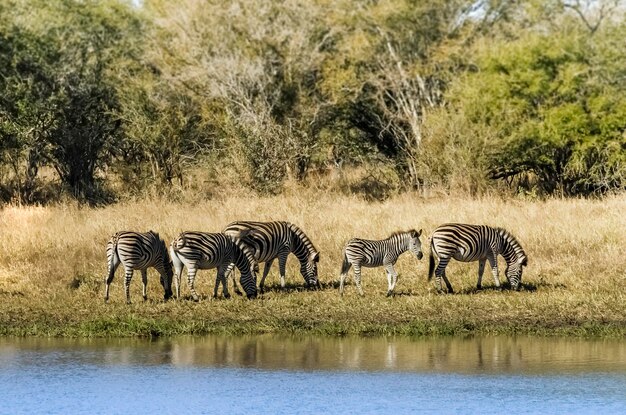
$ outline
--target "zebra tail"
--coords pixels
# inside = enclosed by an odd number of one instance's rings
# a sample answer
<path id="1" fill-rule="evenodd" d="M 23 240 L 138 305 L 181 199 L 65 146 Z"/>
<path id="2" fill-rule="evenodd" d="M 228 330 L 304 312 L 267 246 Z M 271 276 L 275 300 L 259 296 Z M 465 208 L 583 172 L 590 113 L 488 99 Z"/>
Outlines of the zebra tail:
<path id="1" fill-rule="evenodd" d="M 176 253 L 181 249 L 184 248 L 187 242 L 186 238 L 184 233 L 181 233 L 178 238 L 177 238 L 172 242 L 171 246 L 173 251 Z"/>
<path id="2" fill-rule="evenodd" d="M 113 277 L 115 270 L 114 264 L 117 262 L 120 262 L 118 251 L 118 239 L 119 233 L 113 236 L 111 243 L 112 247 L 111 251 L 111 255 L 108 259 L 108 277 L 107 281 L 111 281 Z"/>
<path id="3" fill-rule="evenodd" d="M 351 265 L 348 260 L 347 256 L 344 251 L 344 257 L 342 266 L 341 271 L 341 275 L 346 274 L 350 268 Z"/>
<path id="4" fill-rule="evenodd" d="M 429 265 L 428 280 L 429 282 L 432 278 L 434 273 L 435 267 L 435 260 L 433 252 L 433 248 L 431 246 L 431 249 L 429 257 Z"/>

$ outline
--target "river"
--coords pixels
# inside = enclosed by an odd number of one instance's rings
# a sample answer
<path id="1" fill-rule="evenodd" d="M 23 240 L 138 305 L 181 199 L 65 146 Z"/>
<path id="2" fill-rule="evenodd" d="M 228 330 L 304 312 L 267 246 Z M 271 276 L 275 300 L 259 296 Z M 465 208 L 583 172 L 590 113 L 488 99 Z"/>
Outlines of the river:
<path id="1" fill-rule="evenodd" d="M 0 338 L 0 414 L 124 414 L 128 413 L 189 414 L 193 413 L 270 414 L 322 413 L 328 414 L 495 413 L 626 413 L 626 340 L 588 340 L 565 338 L 493 337 L 408 339 L 402 338 L 345 338 L 260 336 L 240 337 L 211 336 L 150 340 L 124 339 L 82 339 Z"/>

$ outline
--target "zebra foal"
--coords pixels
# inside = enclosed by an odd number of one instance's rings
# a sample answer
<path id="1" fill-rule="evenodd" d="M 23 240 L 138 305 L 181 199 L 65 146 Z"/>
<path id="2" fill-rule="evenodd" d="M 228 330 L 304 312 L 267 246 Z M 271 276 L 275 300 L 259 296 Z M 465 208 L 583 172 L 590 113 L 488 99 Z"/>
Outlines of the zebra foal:
<path id="1" fill-rule="evenodd" d="M 226 276 L 234 265 L 240 270 L 241 275 L 240 282 L 249 298 L 255 298 L 257 294 L 256 289 L 256 265 L 252 252 L 246 245 L 242 243 L 240 237 L 247 233 L 241 233 L 233 237 L 220 233 L 210 233 L 189 231 L 182 233 L 174 239 L 170 246 L 170 252 L 175 270 L 175 284 L 177 298 L 180 298 L 180 282 L 183 265 L 188 269 L 188 283 L 193 300 L 198 301 L 199 297 L 194 287 L 195 277 L 198 270 L 217 268 L 217 273 L 213 297 L 217 297 L 219 284 L 222 283 L 224 297 L 229 298 Z"/>
<path id="2" fill-rule="evenodd" d="M 442 291 L 441 279 L 443 278 L 449 293 L 453 293 L 453 289 L 445 273 L 445 269 L 451 258 L 464 262 L 479 261 L 477 289 L 481 289 L 482 278 L 486 261 L 489 261 L 496 287 L 500 287 L 500 282 L 498 277 L 497 256 L 502 255 L 507 264 L 505 274 L 511 285 L 512 289 L 519 290 L 522 277 L 523 267 L 527 265 L 527 257 L 519 242 L 505 229 L 492 227 L 484 225 L 476 225 L 452 223 L 439 226 L 433 233 L 431 237 L 429 264 L 429 282 L 432 278 L 433 270 L 436 277 L 436 285 L 438 292 Z M 435 258 L 440 260 L 435 270 Z"/>
<path id="3" fill-rule="evenodd" d="M 317 267 L 319 260 L 319 253 L 305 233 L 297 226 L 288 222 L 280 221 L 269 222 L 237 221 L 228 225 L 223 231 L 227 235 L 236 235 L 242 232 L 249 232 L 242 240 L 253 252 L 256 263 L 265 262 L 264 271 L 260 283 L 260 292 L 264 293 L 264 283 L 274 260 L 278 257 L 281 287 L 285 288 L 285 271 L 287 258 L 291 252 L 296 256 L 300 263 L 300 272 L 308 287 L 319 287 Z"/>
<path id="4" fill-rule="evenodd" d="M 126 302 L 130 304 L 130 284 L 134 270 L 141 270 L 143 289 L 143 300 L 147 300 L 147 268 L 154 267 L 160 274 L 160 280 L 165 292 L 164 297 L 165 301 L 172 296 L 171 284 L 173 275 L 172 266 L 165 243 L 153 230 L 146 233 L 123 231 L 115 234 L 108 240 L 106 251 L 108 263 L 108 275 L 105 281 L 105 302 L 108 302 L 110 285 L 114 277 L 116 269 L 122 264 L 125 270 L 125 278 L 124 283 Z"/>
<path id="5" fill-rule="evenodd" d="M 387 274 L 388 284 L 387 296 L 392 295 L 397 281 L 397 275 L 394 266 L 399 256 L 405 252 L 410 251 L 420 260 L 423 256 L 420 238 L 422 231 L 411 230 L 404 232 L 398 232 L 394 233 L 386 239 L 382 240 L 368 240 L 356 238 L 349 240 L 344 249 L 344 258 L 341 271 L 340 282 L 340 294 L 343 295 L 344 287 L 344 281 L 351 266 L 354 266 L 354 273 L 355 281 L 359 294 L 363 296 L 363 291 L 361 285 L 361 266 L 368 267 L 375 267 L 384 266 Z"/>

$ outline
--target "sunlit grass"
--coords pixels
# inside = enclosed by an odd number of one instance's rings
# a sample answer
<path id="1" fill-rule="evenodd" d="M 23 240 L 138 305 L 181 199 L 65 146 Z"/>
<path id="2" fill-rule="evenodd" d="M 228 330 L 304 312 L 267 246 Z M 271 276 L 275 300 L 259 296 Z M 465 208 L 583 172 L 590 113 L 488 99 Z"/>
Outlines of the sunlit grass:
<path id="1" fill-rule="evenodd" d="M 626 333 L 626 240 L 626 196 L 617 196 L 602 200 L 565 200 L 529 201 L 490 199 L 448 198 L 426 199 L 407 194 L 379 203 L 369 203 L 354 197 L 306 191 L 268 198 L 227 197 L 188 205 L 161 200 L 124 203 L 97 209 L 66 205 L 50 207 L 6 207 L 0 211 L 0 334 L 70 336 L 155 336 L 185 334 L 291 332 L 336 335 L 411 335 L 491 333 L 517 333 L 622 336 Z M 103 282 L 106 271 L 105 243 L 117 230 L 158 231 L 168 244 L 181 230 L 219 231 L 232 220 L 288 220 L 302 227 L 321 253 L 319 269 L 322 291 L 304 291 L 297 260 L 292 255 L 288 262 L 286 291 L 279 290 L 276 264 L 268 278 L 269 291 L 261 299 L 250 301 L 237 297 L 230 300 L 210 300 L 216 270 L 200 271 L 195 282 L 203 300 L 196 304 L 187 299 L 162 303 L 163 292 L 154 269 L 149 271 L 149 302 L 142 302 L 140 275 L 136 272 L 132 282 L 130 307 L 124 303 L 121 268 L 112 284 L 110 304 L 103 304 Z M 395 298 L 386 298 L 386 278 L 383 269 L 363 269 L 364 298 L 358 297 L 350 275 L 343 299 L 338 295 L 336 282 L 341 264 L 342 246 L 352 237 L 380 239 L 399 229 L 422 228 L 427 236 L 439 224 L 452 221 L 482 223 L 506 228 L 521 242 L 529 258 L 521 292 L 495 291 L 489 268 L 485 273 L 482 291 L 475 291 L 477 264 L 450 263 L 448 273 L 457 295 L 437 295 L 427 280 L 427 238 L 422 238 L 426 257 L 421 261 L 406 253 L 395 266 L 400 275 Z M 182 295 L 189 295 L 183 278 Z M 500 259 L 502 280 L 504 262 Z"/>

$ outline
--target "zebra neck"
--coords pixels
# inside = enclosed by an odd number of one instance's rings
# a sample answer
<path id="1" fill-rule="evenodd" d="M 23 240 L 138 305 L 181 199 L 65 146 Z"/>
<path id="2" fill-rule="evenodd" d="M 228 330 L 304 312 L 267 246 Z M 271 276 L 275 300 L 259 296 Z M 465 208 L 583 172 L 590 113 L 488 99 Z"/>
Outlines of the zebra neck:
<path id="1" fill-rule="evenodd" d="M 403 253 L 409 250 L 409 242 L 410 238 L 408 234 L 404 233 L 395 235 L 388 239 L 388 249 L 393 250 L 397 249 L 399 254 Z"/>
<path id="2" fill-rule="evenodd" d="M 307 263 L 309 259 L 309 256 L 313 253 L 314 249 L 312 244 L 304 234 L 301 230 L 295 231 L 290 226 L 291 233 L 292 253 L 297 257 L 301 264 Z"/>
<path id="3" fill-rule="evenodd" d="M 509 233 L 504 233 L 500 235 L 502 236 L 501 245 L 501 254 L 505 260 L 507 264 L 511 264 L 517 261 L 522 254 L 523 256 L 523 252 L 520 245 L 517 242 Z"/>

